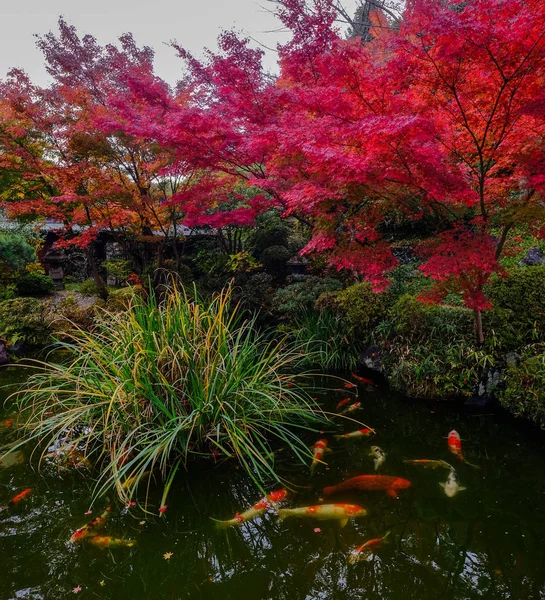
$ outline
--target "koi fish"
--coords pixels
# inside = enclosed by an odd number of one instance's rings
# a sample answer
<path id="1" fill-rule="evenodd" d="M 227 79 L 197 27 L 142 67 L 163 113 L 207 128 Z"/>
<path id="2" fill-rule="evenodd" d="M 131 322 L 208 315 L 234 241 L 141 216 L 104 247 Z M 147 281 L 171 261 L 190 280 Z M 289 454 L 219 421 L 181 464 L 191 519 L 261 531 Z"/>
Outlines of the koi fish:
<path id="1" fill-rule="evenodd" d="M 459 433 L 455 430 L 451 430 L 448 435 L 447 442 L 449 451 L 453 454 L 460 460 L 469 466 L 479 469 L 480 467 L 474 464 L 468 462 L 464 457 L 462 453 L 462 448 L 461 439 Z"/>
<path id="2" fill-rule="evenodd" d="M 90 536 L 94 535 L 95 531 L 100 528 L 103 527 L 109 515 L 110 507 L 107 507 L 105 511 L 101 515 L 90 521 L 85 525 L 77 529 L 72 535 L 69 541 L 72 543 L 74 543 Z"/>
<path id="3" fill-rule="evenodd" d="M 370 539 L 362 545 L 352 551 L 349 556 L 348 561 L 349 564 L 354 564 L 371 554 L 372 552 L 371 548 L 373 548 L 378 545 L 384 542 L 391 532 L 389 530 L 383 537 Z"/>
<path id="4" fill-rule="evenodd" d="M 368 436 L 374 433 L 375 432 L 371 429 L 366 427 L 367 428 L 365 428 L 348 433 L 337 435 L 334 437 L 337 439 L 348 439 L 361 437 Z"/>
<path id="5" fill-rule="evenodd" d="M 326 496 L 334 493 L 352 490 L 363 491 L 375 491 L 384 490 L 389 495 L 394 498 L 398 498 L 397 490 L 408 488 L 412 483 L 405 479 L 397 477 L 381 475 L 360 475 L 346 480 L 335 486 L 324 487 L 323 491 Z"/>
<path id="6" fill-rule="evenodd" d="M 339 415 L 343 415 L 351 413 L 361 408 L 361 402 L 358 401 L 351 405 L 347 408 L 341 412 L 340 411 Z"/>
<path id="7" fill-rule="evenodd" d="M 349 518 L 366 516 L 367 510 L 361 506 L 349 504 L 326 504 L 290 509 L 280 509 L 277 516 L 282 520 L 290 517 L 303 518 L 314 518 L 320 520 L 337 520 L 341 528 L 347 524 Z"/>
<path id="8" fill-rule="evenodd" d="M 369 455 L 374 457 L 374 466 L 376 472 L 382 465 L 386 459 L 386 455 L 380 447 L 376 446 L 372 446 L 371 451 Z"/>
<path id="9" fill-rule="evenodd" d="M 9 505 L 13 505 L 17 504 L 21 501 L 29 496 L 32 492 L 32 488 L 27 488 L 19 493 L 15 496 L 9 501 Z"/>
<path id="10" fill-rule="evenodd" d="M 127 489 L 131 487 L 138 482 L 139 483 L 143 481 L 145 479 L 150 476 L 151 472 L 152 471 L 146 471 L 140 475 L 137 475 L 130 477 L 124 481 L 121 485 L 122 489 Z"/>
<path id="11" fill-rule="evenodd" d="M 13 425 L 13 418 L 9 418 L 5 420 L 4 420 L 2 424 L 3 427 L 8 428 L 12 427 Z"/>
<path id="12" fill-rule="evenodd" d="M 459 479 L 457 474 L 455 470 L 452 468 L 445 483 L 438 483 L 443 488 L 445 493 L 447 497 L 454 497 L 459 491 L 463 491 L 468 488 L 459 485 Z"/>
<path id="13" fill-rule="evenodd" d="M 352 398 L 350 397 L 346 397 L 348 398 L 345 398 L 338 403 L 336 407 L 336 410 L 338 410 L 344 406 L 352 400 Z"/>
<path id="14" fill-rule="evenodd" d="M 374 386 L 375 385 L 373 381 L 367 378 L 356 375 L 358 374 L 352 373 L 352 377 L 358 381 L 368 385 Z"/>
<path id="15" fill-rule="evenodd" d="M 407 464 L 413 464 L 421 466 L 425 468 L 437 469 L 438 468 L 444 468 L 449 470 L 453 469 L 451 465 L 445 461 L 441 460 L 416 459 L 415 459 L 404 459 L 403 462 Z"/>
<path id="16" fill-rule="evenodd" d="M 216 521 L 216 526 L 221 529 L 233 526 L 240 526 L 245 522 L 249 521 L 266 512 L 270 508 L 274 507 L 275 503 L 283 501 L 288 495 L 287 490 L 284 489 L 273 492 L 260 500 L 249 509 L 242 513 L 236 513 L 232 519 L 224 521 Z"/>
<path id="17" fill-rule="evenodd" d="M 115 538 L 108 536 L 94 536 L 89 539 L 89 542 L 101 548 L 105 548 L 125 546 L 130 547 L 134 546 L 137 542 L 134 540 L 127 540 L 120 538 Z"/>
<path id="18" fill-rule="evenodd" d="M 313 452 L 313 460 L 311 466 L 311 472 L 312 474 L 318 463 L 322 462 L 323 455 L 328 451 L 328 441 L 323 438 L 317 441 L 312 448 Z"/>

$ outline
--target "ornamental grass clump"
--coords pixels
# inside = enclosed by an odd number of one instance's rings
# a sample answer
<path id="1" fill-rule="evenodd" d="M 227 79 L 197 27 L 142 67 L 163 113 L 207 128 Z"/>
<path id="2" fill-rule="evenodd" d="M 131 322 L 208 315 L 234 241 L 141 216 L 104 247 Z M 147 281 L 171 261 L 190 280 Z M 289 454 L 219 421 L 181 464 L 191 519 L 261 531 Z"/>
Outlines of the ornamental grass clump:
<path id="1" fill-rule="evenodd" d="M 114 487 L 122 499 L 129 500 L 150 472 L 163 482 L 163 505 L 177 470 L 189 467 L 194 459 L 235 459 L 259 485 L 279 477 L 275 470 L 272 449 L 280 444 L 290 449 L 298 460 L 308 463 L 309 449 L 299 436 L 304 430 L 316 431 L 328 420 L 301 385 L 304 374 L 296 374 L 294 367 L 301 359 L 301 350 L 282 339 L 273 341 L 256 329 L 254 319 L 245 319 L 240 309 L 231 303 L 231 289 L 227 288 L 211 300 L 203 300 L 174 286 L 160 304 L 156 299 L 135 297 L 129 309 L 121 314 L 107 314 L 91 333 L 76 328 L 70 342 L 61 344 L 69 358 L 61 364 L 32 363 L 39 369 L 16 394 L 21 410 L 27 412 L 25 440 L 48 445 L 77 447 L 100 468 L 100 474 L 95 493 L 99 495 Z"/>

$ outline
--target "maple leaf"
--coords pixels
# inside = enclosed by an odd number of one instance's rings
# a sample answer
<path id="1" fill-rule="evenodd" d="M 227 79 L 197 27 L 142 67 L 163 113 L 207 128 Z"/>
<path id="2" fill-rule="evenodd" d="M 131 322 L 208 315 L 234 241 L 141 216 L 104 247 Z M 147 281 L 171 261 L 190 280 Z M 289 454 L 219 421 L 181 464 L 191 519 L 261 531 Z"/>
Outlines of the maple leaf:
<path id="1" fill-rule="evenodd" d="M 78 585 L 77 587 L 73 588 L 72 592 L 75 594 L 79 593 L 82 589 L 82 587 Z"/>
<path id="2" fill-rule="evenodd" d="M 168 560 L 173 556 L 173 553 L 171 552 L 167 552 L 163 554 L 163 559 Z"/>
<path id="3" fill-rule="evenodd" d="M 93 511 L 90 509 L 83 514 L 88 515 L 92 514 Z"/>
<path id="4" fill-rule="evenodd" d="M 316 533 L 320 533 L 321 532 L 321 528 L 317 527 L 312 530 Z"/>
<path id="5" fill-rule="evenodd" d="M 100 586 L 104 587 L 105 585 L 105 580 L 101 580 L 99 583 Z"/>
<path id="6" fill-rule="evenodd" d="M 164 514 L 167 511 L 168 505 L 164 505 L 160 507 L 158 512 L 159 512 L 160 515 Z"/>

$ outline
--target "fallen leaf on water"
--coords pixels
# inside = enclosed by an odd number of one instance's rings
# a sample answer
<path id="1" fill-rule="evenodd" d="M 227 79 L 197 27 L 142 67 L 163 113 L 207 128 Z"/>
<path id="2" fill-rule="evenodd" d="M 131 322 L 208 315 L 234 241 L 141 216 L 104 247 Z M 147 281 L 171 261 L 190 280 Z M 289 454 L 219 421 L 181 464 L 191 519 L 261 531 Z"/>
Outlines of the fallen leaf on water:
<path id="1" fill-rule="evenodd" d="M 140 525 L 142 526 L 145 525 L 146 522 L 144 521 L 140 521 L 139 524 Z"/>
<path id="2" fill-rule="evenodd" d="M 77 587 L 73 588 L 72 592 L 75 594 L 79 593 L 82 589 L 81 586 L 78 585 Z"/>
<path id="3" fill-rule="evenodd" d="M 88 515 L 92 514 L 93 511 L 90 509 L 83 514 Z"/>
<path id="4" fill-rule="evenodd" d="M 166 560 L 170 560 L 173 554 L 172 552 L 167 552 L 163 554 L 163 558 Z"/>
<path id="5" fill-rule="evenodd" d="M 127 509 L 132 507 L 136 506 L 136 502 L 134 501 L 129 501 L 127 505 L 126 506 Z"/>
<path id="6" fill-rule="evenodd" d="M 314 532 L 317 533 L 321 532 L 321 528 L 317 527 L 315 529 L 314 527 Z"/>
<path id="7" fill-rule="evenodd" d="M 99 582 L 100 586 L 104 587 L 105 585 L 105 580 L 102 580 Z"/>
<path id="8" fill-rule="evenodd" d="M 159 508 L 159 514 L 164 514 L 166 511 L 168 507 L 168 505 L 164 505 Z"/>

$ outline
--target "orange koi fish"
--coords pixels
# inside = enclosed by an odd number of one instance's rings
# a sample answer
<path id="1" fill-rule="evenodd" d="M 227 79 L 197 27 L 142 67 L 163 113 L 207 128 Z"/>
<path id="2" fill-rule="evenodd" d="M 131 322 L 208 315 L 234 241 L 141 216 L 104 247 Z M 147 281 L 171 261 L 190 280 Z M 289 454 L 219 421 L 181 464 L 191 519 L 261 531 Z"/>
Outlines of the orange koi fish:
<path id="1" fill-rule="evenodd" d="M 361 402 L 358 401 L 351 405 L 341 412 L 340 411 L 339 415 L 343 415 L 351 413 L 361 408 Z"/>
<path id="2" fill-rule="evenodd" d="M 448 435 L 447 439 L 448 447 L 449 451 L 453 454 L 460 460 L 469 466 L 479 469 L 481 467 L 468 462 L 464 457 L 462 453 L 462 448 L 461 439 L 459 433 L 455 430 L 451 430 Z"/>
<path id="3" fill-rule="evenodd" d="M 269 509 L 275 507 L 275 504 L 284 500 L 288 494 L 287 490 L 283 489 L 273 492 L 260 500 L 249 509 L 242 513 L 236 513 L 232 519 L 224 521 L 216 521 L 216 526 L 221 529 L 233 526 L 239 526 L 246 522 L 251 520 L 264 513 Z"/>
<path id="4" fill-rule="evenodd" d="M 134 546 L 137 542 L 134 540 L 127 540 L 120 538 L 115 538 L 108 536 L 94 536 L 89 539 L 89 542 L 103 549 L 105 548 L 125 546 L 130 547 Z"/>
<path id="5" fill-rule="evenodd" d="M 375 384 L 373 381 L 367 378 L 356 375 L 358 374 L 352 373 L 352 377 L 358 381 L 368 385 L 374 386 Z"/>
<path id="6" fill-rule="evenodd" d="M 353 399 L 350 397 L 346 397 L 348 398 L 345 398 L 338 403 L 336 407 L 336 410 L 338 410 L 350 402 Z"/>
<path id="7" fill-rule="evenodd" d="M 337 435 L 334 437 L 337 439 L 348 439 L 361 437 L 368 436 L 375 433 L 375 431 L 367 427 L 365 428 L 348 433 Z"/>
<path id="8" fill-rule="evenodd" d="M 10 505 L 14 505 L 19 503 L 21 501 L 29 496 L 32 492 L 32 488 L 27 488 L 19 493 L 10 500 L 9 503 Z"/>
<path id="9" fill-rule="evenodd" d="M 361 491 L 375 491 L 384 490 L 389 495 L 394 498 L 398 498 L 398 490 L 408 488 L 412 483 L 405 479 L 397 477 L 381 475 L 361 475 L 349 479 L 335 486 L 324 487 L 323 491 L 325 495 L 329 495 L 333 493 L 352 490 Z"/>
<path id="10" fill-rule="evenodd" d="M 452 469 L 451 465 L 445 461 L 441 460 L 416 459 L 415 459 L 404 459 L 403 462 L 407 464 L 412 464 L 421 466 L 425 468 L 437 469 L 438 468 L 444 468 L 450 470 Z"/>
<path id="11" fill-rule="evenodd" d="M 338 520 L 340 527 L 344 527 L 350 518 L 362 517 L 367 515 L 367 510 L 361 506 L 349 504 L 328 504 L 324 505 L 320 505 L 289 509 L 279 509 L 278 516 L 281 520 L 292 517 L 303 518 L 312 518 L 320 520 Z"/>
<path id="12" fill-rule="evenodd" d="M 348 564 L 354 564 L 360 560 L 361 560 L 369 555 L 373 552 L 372 548 L 384 542 L 391 532 L 389 530 L 384 536 L 380 538 L 376 538 L 369 540 L 362 545 L 352 551 L 348 559 Z"/>
<path id="13" fill-rule="evenodd" d="M 101 515 L 90 521 L 85 525 L 75 531 L 72 535 L 69 541 L 72 543 L 74 543 L 83 539 L 91 536 L 95 534 L 96 530 L 103 527 L 110 513 L 111 508 L 107 507 L 105 511 Z"/>
<path id="14" fill-rule="evenodd" d="M 323 438 L 317 441 L 314 445 L 312 449 L 313 453 L 313 460 L 311 466 L 311 474 L 314 470 L 316 468 L 317 464 L 322 462 L 323 455 L 328 451 L 329 451 L 328 446 L 328 441 Z"/>

